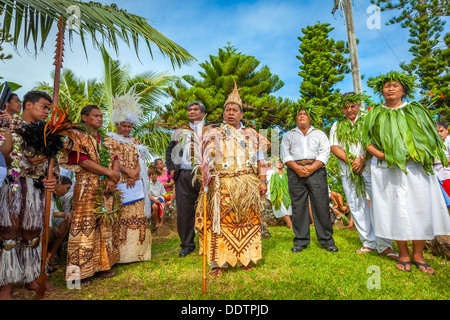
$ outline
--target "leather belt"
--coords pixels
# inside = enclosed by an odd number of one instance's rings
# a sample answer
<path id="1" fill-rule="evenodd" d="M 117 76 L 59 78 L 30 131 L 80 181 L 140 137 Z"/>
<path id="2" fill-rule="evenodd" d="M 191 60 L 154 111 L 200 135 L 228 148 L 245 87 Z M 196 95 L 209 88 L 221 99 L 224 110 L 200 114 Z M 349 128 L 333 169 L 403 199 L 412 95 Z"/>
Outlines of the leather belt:
<path id="1" fill-rule="evenodd" d="M 295 162 L 300 165 L 312 164 L 315 160 L 296 160 Z"/>

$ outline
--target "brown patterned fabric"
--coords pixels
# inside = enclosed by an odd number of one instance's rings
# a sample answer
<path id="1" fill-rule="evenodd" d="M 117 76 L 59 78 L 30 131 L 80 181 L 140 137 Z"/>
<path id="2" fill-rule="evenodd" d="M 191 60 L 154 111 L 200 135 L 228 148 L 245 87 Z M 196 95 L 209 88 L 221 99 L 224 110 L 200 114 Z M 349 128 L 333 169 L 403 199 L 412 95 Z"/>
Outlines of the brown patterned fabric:
<path id="1" fill-rule="evenodd" d="M 227 263 L 233 266 L 239 263 L 246 266 L 252 261 L 256 263 L 262 258 L 261 235 L 261 219 L 260 215 L 261 201 L 258 188 L 260 181 L 258 177 L 256 151 L 263 150 L 269 146 L 269 142 L 250 127 L 239 131 L 229 125 L 223 124 L 218 128 L 211 129 L 205 132 L 204 142 L 204 149 L 208 149 L 215 159 L 212 174 L 216 175 L 209 186 L 207 198 L 206 235 L 207 256 L 209 263 L 214 262 L 223 267 Z M 203 231 L 203 206 L 204 192 L 199 198 L 196 213 L 196 228 L 199 232 L 200 246 L 200 254 L 203 254 L 203 242 L 205 238 Z"/>
<path id="2" fill-rule="evenodd" d="M 66 142 L 66 148 L 62 153 L 60 159 L 61 166 L 76 172 L 76 184 L 74 189 L 73 200 L 74 213 L 69 235 L 66 280 L 73 280 L 73 272 L 79 272 L 80 279 L 88 278 L 100 271 L 109 270 L 113 265 L 119 261 L 118 238 L 118 226 L 117 221 L 111 225 L 101 224 L 94 214 L 93 199 L 93 195 L 100 182 L 100 177 L 94 173 L 89 172 L 85 170 L 78 165 L 68 165 L 68 155 L 70 151 L 75 151 L 87 155 L 89 159 L 99 164 L 99 157 L 97 149 L 97 143 L 93 137 L 86 133 L 78 131 L 74 131 L 71 139 Z M 107 208 L 112 205 L 112 196 L 109 202 L 104 205 Z M 112 159 L 115 155 L 111 152 Z"/>
<path id="3" fill-rule="evenodd" d="M 147 219 L 144 214 L 144 201 L 141 200 L 122 207 L 122 213 L 118 223 L 119 234 L 118 235 L 118 240 L 120 255 L 120 259 L 118 263 L 126 263 L 138 261 L 151 260 L 151 233 L 148 224 Z M 104 144 L 117 155 L 121 165 L 133 170 L 137 169 L 139 153 L 136 148 L 130 143 L 120 142 L 110 137 Z M 120 183 L 126 183 L 129 176 L 122 172 Z M 140 144 L 135 138 L 131 138 L 132 144 Z"/>

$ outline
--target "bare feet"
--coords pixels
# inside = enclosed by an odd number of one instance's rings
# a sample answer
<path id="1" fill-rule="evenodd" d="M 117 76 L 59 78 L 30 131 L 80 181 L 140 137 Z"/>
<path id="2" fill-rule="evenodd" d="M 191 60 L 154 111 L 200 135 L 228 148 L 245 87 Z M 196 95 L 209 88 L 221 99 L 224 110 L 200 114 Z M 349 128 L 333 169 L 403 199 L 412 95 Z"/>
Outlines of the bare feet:
<path id="1" fill-rule="evenodd" d="M 248 266 L 242 266 L 244 265 L 240 266 L 240 268 L 241 270 L 250 271 L 254 269 L 254 265 L 250 264 L 246 265 Z"/>
<path id="2" fill-rule="evenodd" d="M 0 286 L 0 300 L 13 300 L 11 294 L 11 285 L 7 284 L 9 285 Z"/>
<path id="3" fill-rule="evenodd" d="M 38 280 L 35 280 L 30 283 L 25 284 L 25 288 L 29 290 L 36 291 L 36 293 L 39 287 L 39 285 L 37 281 Z M 51 292 L 57 289 L 47 281 L 45 284 L 46 290 L 47 292 Z"/>
<path id="4" fill-rule="evenodd" d="M 210 270 L 209 275 L 212 277 L 221 277 L 227 270 L 224 268 L 215 267 Z"/>
<path id="5" fill-rule="evenodd" d="M 394 251 L 390 248 L 388 248 L 383 251 L 384 252 L 379 253 L 380 255 L 384 255 L 397 261 L 399 260 L 399 255 Z"/>

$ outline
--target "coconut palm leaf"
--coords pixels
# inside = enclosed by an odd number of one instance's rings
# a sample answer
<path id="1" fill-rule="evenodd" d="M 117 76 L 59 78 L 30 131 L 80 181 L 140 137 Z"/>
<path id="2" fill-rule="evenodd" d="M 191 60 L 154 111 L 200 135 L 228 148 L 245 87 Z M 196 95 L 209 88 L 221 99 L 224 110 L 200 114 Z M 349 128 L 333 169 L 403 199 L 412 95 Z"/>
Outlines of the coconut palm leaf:
<path id="1" fill-rule="evenodd" d="M 112 46 L 117 53 L 120 40 L 126 43 L 129 47 L 133 46 L 139 58 L 139 45 L 142 40 L 146 43 L 149 52 L 153 58 L 153 46 L 156 46 L 163 55 L 169 57 L 173 67 L 189 63 L 195 59 L 189 52 L 166 37 L 154 28 L 150 26 L 147 19 L 118 8 L 116 4 L 109 5 L 102 5 L 96 2 L 88 2 L 69 0 L 55 0 L 51 1 L 39 0 L 0 0 L 0 10 L 4 9 L 3 16 L 3 28 L 0 32 L 0 38 L 7 34 L 11 34 L 13 46 L 17 49 L 21 37 L 26 50 L 31 44 L 36 54 L 38 49 L 42 50 L 52 28 L 62 16 L 66 22 L 66 29 L 69 35 L 69 40 L 73 39 L 74 32 L 80 36 L 85 53 L 87 35 L 91 38 L 95 47 L 106 41 Z M 79 12 L 79 16 L 74 16 L 74 11 L 67 9 L 74 8 Z M 69 24 L 75 22 L 74 26 Z"/>

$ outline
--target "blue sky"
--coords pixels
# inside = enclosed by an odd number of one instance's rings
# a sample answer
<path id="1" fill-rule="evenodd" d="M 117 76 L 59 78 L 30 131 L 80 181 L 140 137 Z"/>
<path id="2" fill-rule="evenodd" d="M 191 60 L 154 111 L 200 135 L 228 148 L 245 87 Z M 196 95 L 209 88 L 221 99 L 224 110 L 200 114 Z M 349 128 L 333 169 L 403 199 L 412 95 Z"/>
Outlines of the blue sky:
<path id="1" fill-rule="evenodd" d="M 145 49 L 145 42 L 141 43 L 140 62 L 136 56 L 133 48 L 122 45 L 117 56 L 111 51 L 112 56 L 129 65 L 134 73 L 151 70 L 177 75 L 189 74 L 198 77 L 199 63 L 209 59 L 209 55 L 216 55 L 219 48 L 226 46 L 229 41 L 242 53 L 254 56 L 264 65 L 268 65 L 273 73 L 278 75 L 286 84 L 274 95 L 295 100 L 299 99 L 299 88 L 301 79 L 298 75 L 300 62 L 297 58 L 299 45 L 298 37 L 302 35 L 301 29 L 319 22 L 328 23 L 335 28 L 330 35 L 334 39 L 347 41 L 347 37 L 344 17 L 338 12 L 332 15 L 333 0 L 318 1 L 298 0 L 273 1 L 267 0 L 239 1 L 189 0 L 191 1 L 139 0 L 121 1 L 115 0 L 101 3 L 115 3 L 120 7 L 149 19 L 152 26 L 169 38 L 188 50 L 198 61 L 188 66 L 173 69 L 170 61 L 162 56 L 155 47 L 153 60 Z M 366 78 L 395 69 L 399 69 L 399 62 L 409 62 L 412 57 L 409 51 L 408 31 L 397 25 L 385 26 L 392 14 L 382 12 L 380 29 L 369 29 L 366 24 L 368 18 L 372 13 L 366 13 L 367 8 L 371 5 L 369 0 L 355 0 L 353 9 L 356 35 L 359 40 L 358 51 L 361 72 Z M 20 46 L 17 53 L 7 45 L 4 46 L 5 51 L 13 53 L 14 58 L 0 65 L 0 74 L 7 80 L 19 83 L 25 86 L 17 92 L 22 96 L 40 81 L 51 82 L 50 72 L 53 70 L 54 42 L 50 39 L 43 50 L 36 57 L 28 53 Z M 70 68 L 79 76 L 84 79 L 101 77 L 102 67 L 101 54 L 88 43 L 88 59 L 84 54 L 81 43 L 75 35 L 72 45 L 66 48 L 64 63 L 64 68 Z M 337 87 L 344 92 L 353 90 L 351 73 Z M 363 79 L 363 90 L 372 93 Z M 447 24 L 443 35 L 450 30 Z"/>

